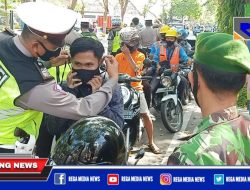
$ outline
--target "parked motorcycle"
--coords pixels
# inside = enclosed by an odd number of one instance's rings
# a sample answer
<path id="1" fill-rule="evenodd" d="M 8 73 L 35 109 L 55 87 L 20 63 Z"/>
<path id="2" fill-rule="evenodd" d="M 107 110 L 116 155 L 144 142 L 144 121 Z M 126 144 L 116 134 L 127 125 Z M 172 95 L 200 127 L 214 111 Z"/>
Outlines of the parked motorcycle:
<path id="1" fill-rule="evenodd" d="M 123 97 L 124 105 L 124 119 L 125 123 L 124 124 L 123 131 L 125 135 L 127 146 L 128 147 L 132 147 L 136 142 L 136 141 L 141 139 L 142 133 L 144 128 L 142 122 L 140 118 L 140 100 L 139 93 L 132 87 L 130 83 L 133 82 L 137 82 L 141 81 L 141 79 L 134 77 L 130 77 L 129 75 L 125 74 L 121 74 L 120 73 L 118 82 L 120 83 Z"/>
<path id="2" fill-rule="evenodd" d="M 178 72 L 177 73 L 173 73 L 170 69 L 164 69 L 164 70 L 160 76 L 156 78 L 160 79 L 160 85 L 155 94 L 154 99 L 155 104 L 154 105 L 155 109 L 161 112 L 161 117 L 165 128 L 172 133 L 178 132 L 181 128 L 183 123 L 183 111 L 181 102 L 178 98 L 178 86 L 180 82 L 181 79 Z"/>

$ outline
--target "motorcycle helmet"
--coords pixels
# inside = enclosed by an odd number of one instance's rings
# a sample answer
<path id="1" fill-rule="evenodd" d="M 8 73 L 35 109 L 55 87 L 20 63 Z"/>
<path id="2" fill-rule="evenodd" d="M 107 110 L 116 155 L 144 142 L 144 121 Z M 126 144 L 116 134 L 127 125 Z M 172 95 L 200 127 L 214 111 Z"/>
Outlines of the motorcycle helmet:
<path id="1" fill-rule="evenodd" d="M 111 21 L 112 25 L 112 27 L 120 27 L 121 25 L 121 19 L 117 18 L 113 18 Z"/>
<path id="2" fill-rule="evenodd" d="M 165 37 L 176 37 L 177 39 L 178 34 L 176 30 L 172 28 L 170 29 L 166 32 Z"/>
<path id="3" fill-rule="evenodd" d="M 160 28 L 159 32 L 161 41 L 162 40 L 166 39 L 165 38 L 165 35 L 170 28 L 168 25 L 164 25 Z"/>
<path id="4" fill-rule="evenodd" d="M 160 29 L 159 33 L 164 33 L 165 35 L 170 28 L 168 25 L 163 25 Z"/>
<path id="5" fill-rule="evenodd" d="M 119 32 L 120 36 L 121 42 L 132 47 L 139 45 L 139 34 L 137 29 L 133 27 L 128 27 L 124 28 Z"/>
<path id="6" fill-rule="evenodd" d="M 124 135 L 121 129 L 111 120 L 107 118 L 103 117 L 90 117 L 92 118 L 83 119 L 79 120 L 68 129 L 65 134 L 60 137 L 55 147 L 54 152 L 52 158 L 53 162 L 57 165 L 120 165 L 125 164 L 127 158 L 126 153 L 127 152 L 126 148 Z"/>
<path id="7" fill-rule="evenodd" d="M 187 30 L 182 28 L 183 29 L 179 29 L 178 32 L 178 34 L 180 38 L 185 39 L 188 37 L 189 33 Z"/>

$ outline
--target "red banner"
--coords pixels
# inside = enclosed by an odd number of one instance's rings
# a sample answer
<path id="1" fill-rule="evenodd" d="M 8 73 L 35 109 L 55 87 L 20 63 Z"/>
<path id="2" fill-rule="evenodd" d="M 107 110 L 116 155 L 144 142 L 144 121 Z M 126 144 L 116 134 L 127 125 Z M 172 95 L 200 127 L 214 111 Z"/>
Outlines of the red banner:
<path id="1" fill-rule="evenodd" d="M 0 158 L 0 173 L 41 173 L 44 168 L 45 167 L 48 160 L 49 159 L 41 158 Z"/>

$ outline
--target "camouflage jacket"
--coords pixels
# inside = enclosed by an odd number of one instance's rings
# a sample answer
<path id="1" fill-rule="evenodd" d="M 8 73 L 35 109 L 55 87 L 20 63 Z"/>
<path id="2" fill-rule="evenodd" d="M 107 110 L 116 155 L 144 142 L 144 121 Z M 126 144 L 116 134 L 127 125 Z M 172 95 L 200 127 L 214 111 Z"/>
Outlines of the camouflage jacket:
<path id="1" fill-rule="evenodd" d="M 218 112 L 214 113 L 203 119 L 201 123 L 199 124 L 197 133 L 191 136 L 188 141 L 184 143 L 177 148 L 175 150 L 168 159 L 168 165 L 250 165 L 250 119 L 245 116 L 238 115 L 236 106 L 233 106 Z"/>

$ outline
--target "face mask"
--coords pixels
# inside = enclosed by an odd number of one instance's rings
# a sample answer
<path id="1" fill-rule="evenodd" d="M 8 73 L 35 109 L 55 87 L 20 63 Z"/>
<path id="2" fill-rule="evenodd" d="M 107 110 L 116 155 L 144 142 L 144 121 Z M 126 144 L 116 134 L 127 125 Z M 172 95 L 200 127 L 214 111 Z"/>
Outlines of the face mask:
<path id="1" fill-rule="evenodd" d="M 58 57 L 61 51 L 61 48 L 56 49 L 55 51 L 51 51 L 46 48 L 41 42 L 38 43 L 45 49 L 45 53 L 43 55 L 39 55 L 40 59 L 42 59 L 44 61 L 48 61 L 52 58 Z"/>
<path id="2" fill-rule="evenodd" d="M 82 80 L 83 84 L 85 84 L 91 80 L 95 75 L 100 75 L 99 66 L 96 70 L 92 70 L 78 69 L 72 69 L 73 71 L 77 73 L 76 77 Z"/>
<path id="3" fill-rule="evenodd" d="M 169 47 L 173 46 L 175 42 L 173 41 L 166 41 L 167 45 L 167 47 Z"/>
<path id="4" fill-rule="evenodd" d="M 137 46 L 132 46 L 126 45 L 129 50 L 131 53 L 134 52 L 137 48 Z"/>

